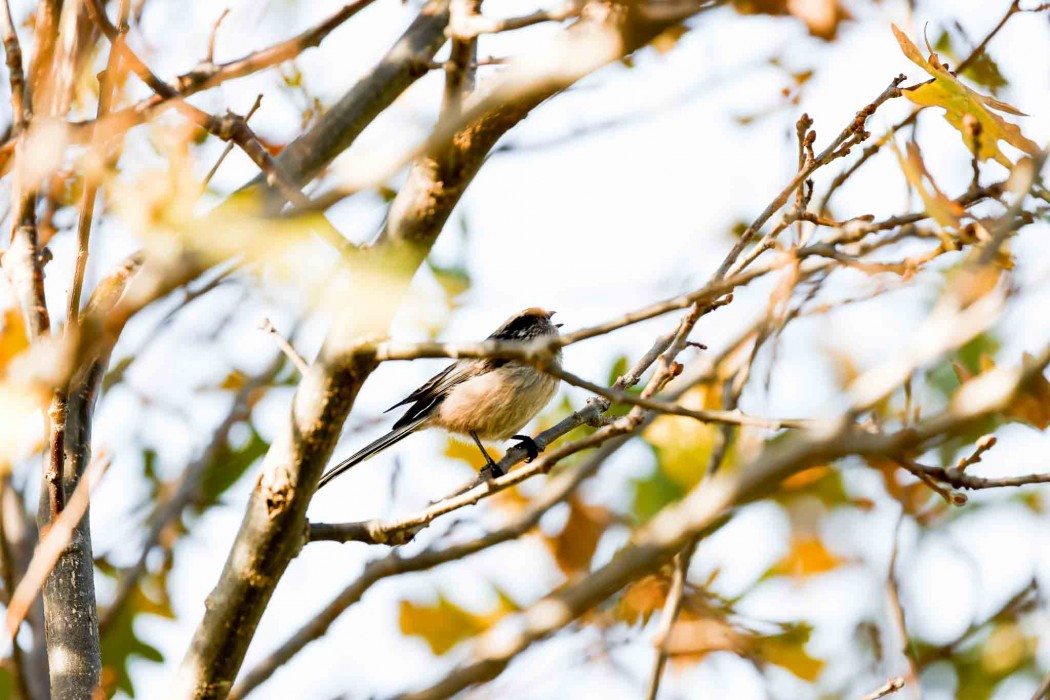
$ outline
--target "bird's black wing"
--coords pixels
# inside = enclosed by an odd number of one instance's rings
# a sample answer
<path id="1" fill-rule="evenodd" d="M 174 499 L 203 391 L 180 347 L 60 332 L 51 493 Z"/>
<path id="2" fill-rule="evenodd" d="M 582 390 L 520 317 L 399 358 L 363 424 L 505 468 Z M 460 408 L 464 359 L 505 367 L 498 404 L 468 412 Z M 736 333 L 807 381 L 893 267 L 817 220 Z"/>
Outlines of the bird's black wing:
<path id="1" fill-rule="evenodd" d="M 450 365 L 429 380 L 401 401 L 387 409 L 388 412 L 406 404 L 412 404 L 405 414 L 396 421 L 393 427 L 394 430 L 414 422 L 425 416 L 440 404 L 450 389 L 483 371 L 485 361 L 471 360 L 461 360 Z"/>

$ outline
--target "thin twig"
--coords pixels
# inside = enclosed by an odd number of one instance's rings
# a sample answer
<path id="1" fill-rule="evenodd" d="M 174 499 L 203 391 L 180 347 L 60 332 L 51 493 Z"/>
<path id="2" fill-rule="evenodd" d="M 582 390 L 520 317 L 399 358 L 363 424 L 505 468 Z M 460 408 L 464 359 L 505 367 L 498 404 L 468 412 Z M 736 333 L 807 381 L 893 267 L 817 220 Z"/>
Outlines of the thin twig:
<path id="1" fill-rule="evenodd" d="M 277 330 L 268 318 L 264 318 L 259 325 L 260 329 L 270 334 L 280 349 L 293 363 L 297 368 L 301 375 L 306 375 L 309 370 L 309 364 L 295 349 L 288 340 L 283 337 Z"/>
<path id="2" fill-rule="evenodd" d="M 81 299 L 89 252 L 90 234 L 98 186 L 89 173 L 85 177 L 77 229 L 77 253 L 67 306 L 67 333 L 78 325 Z M 109 112 L 116 88 L 117 76 L 121 63 L 121 53 L 116 46 L 125 42 L 128 26 L 127 21 L 130 8 L 130 0 L 122 0 L 118 12 L 118 36 L 108 56 L 106 68 L 99 78 L 99 97 L 96 114 L 96 119 L 103 117 Z M 117 155 L 116 152 L 107 158 L 111 163 L 116 161 Z"/>
<path id="3" fill-rule="evenodd" d="M 205 176 L 202 183 L 202 188 L 206 188 L 225 159 L 233 149 L 234 145 L 232 142 L 228 142 L 216 162 Z M 245 122 L 248 122 L 261 105 L 263 95 L 261 92 L 244 118 Z"/>
<path id="4" fill-rule="evenodd" d="M 674 559 L 674 570 L 672 575 L 671 584 L 661 615 L 660 622 L 654 638 L 655 656 L 647 693 L 647 700 L 656 700 L 668 657 L 668 644 L 672 629 L 680 613 L 687 582 L 689 566 L 698 543 L 698 539 L 693 539 Z"/>
<path id="5" fill-rule="evenodd" d="M 919 688 L 918 680 L 919 676 L 918 669 L 907 630 L 904 610 L 901 604 L 896 576 L 901 527 L 904 519 L 903 510 L 894 527 L 893 544 L 887 575 L 884 584 L 884 593 L 891 620 L 897 634 L 900 652 L 907 664 L 908 671 L 905 677 L 909 687 Z"/>
<path id="6" fill-rule="evenodd" d="M 899 676 L 891 679 L 886 683 L 878 688 L 874 691 L 863 696 L 860 700 L 878 700 L 899 691 L 905 687 L 905 680 Z"/>
<path id="7" fill-rule="evenodd" d="M 225 8 L 213 25 L 209 38 L 205 62 L 208 64 L 212 64 L 214 60 L 214 55 L 218 31 L 223 21 L 226 19 L 230 12 L 230 8 Z"/>
<path id="8" fill-rule="evenodd" d="M 489 18 L 482 15 L 474 15 L 459 26 L 454 28 L 454 38 L 468 39 L 476 37 L 481 34 L 498 33 L 517 30 L 545 22 L 560 22 L 578 16 L 582 9 L 583 3 L 578 0 L 569 0 L 550 10 L 539 10 L 528 15 L 498 19 Z"/>

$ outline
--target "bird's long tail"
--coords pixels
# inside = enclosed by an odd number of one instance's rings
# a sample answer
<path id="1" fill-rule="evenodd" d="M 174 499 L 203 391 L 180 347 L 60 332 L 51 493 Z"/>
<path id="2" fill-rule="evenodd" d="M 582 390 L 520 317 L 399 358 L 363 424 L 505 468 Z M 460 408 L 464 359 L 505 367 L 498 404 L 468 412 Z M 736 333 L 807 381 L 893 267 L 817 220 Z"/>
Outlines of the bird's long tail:
<path id="1" fill-rule="evenodd" d="M 353 467 L 395 444 L 417 429 L 423 421 L 419 420 L 396 429 L 384 435 L 366 446 L 356 453 L 338 464 L 322 475 L 317 488 L 320 489 L 336 477 Z"/>

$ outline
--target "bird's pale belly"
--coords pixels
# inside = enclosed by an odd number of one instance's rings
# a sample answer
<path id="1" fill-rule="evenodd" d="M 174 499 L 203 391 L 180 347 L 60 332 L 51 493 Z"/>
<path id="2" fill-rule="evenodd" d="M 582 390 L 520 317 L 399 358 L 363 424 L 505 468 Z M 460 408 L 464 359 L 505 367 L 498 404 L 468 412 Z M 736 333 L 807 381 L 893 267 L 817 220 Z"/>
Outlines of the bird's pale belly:
<path id="1" fill-rule="evenodd" d="M 509 364 L 501 368 L 475 377 L 455 387 L 438 407 L 436 419 L 432 424 L 454 432 L 465 434 L 472 430 L 483 440 L 505 440 L 515 434 L 537 414 L 551 399 L 557 388 L 558 380 L 530 368 Z"/>

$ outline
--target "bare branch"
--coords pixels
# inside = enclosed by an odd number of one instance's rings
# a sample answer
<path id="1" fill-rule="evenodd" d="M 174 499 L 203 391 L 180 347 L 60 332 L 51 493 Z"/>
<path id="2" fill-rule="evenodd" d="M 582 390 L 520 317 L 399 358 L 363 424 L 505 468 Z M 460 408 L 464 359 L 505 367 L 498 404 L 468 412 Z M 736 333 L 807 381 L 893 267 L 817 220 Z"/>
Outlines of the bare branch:
<path id="1" fill-rule="evenodd" d="M 878 700 L 897 692 L 905 687 L 905 680 L 899 676 L 891 679 L 886 683 L 874 691 L 862 697 L 861 700 Z"/>
<path id="2" fill-rule="evenodd" d="M 659 626 L 654 638 L 655 656 L 647 693 L 647 700 L 656 700 L 668 656 L 667 644 L 673 627 L 680 612 L 687 581 L 689 566 L 698 543 L 698 539 L 693 539 L 674 557 L 674 569 L 670 588 L 661 615 Z"/>
<path id="3" fill-rule="evenodd" d="M 724 471 L 705 481 L 678 503 L 664 509 L 632 536 L 631 542 L 610 561 L 579 582 L 569 584 L 520 613 L 523 623 L 514 634 L 485 633 L 477 642 L 475 659 L 458 667 L 430 688 L 403 696 L 417 700 L 448 697 L 473 684 L 493 678 L 501 672 L 512 659 L 535 642 L 553 634 L 639 576 L 652 571 L 712 525 L 735 504 L 752 499 L 790 475 L 820 460 L 835 459 L 848 454 L 882 454 L 918 448 L 929 440 L 959 431 L 980 418 L 1003 409 L 1026 382 L 1050 364 L 1050 345 L 1042 350 L 1032 364 L 1018 370 L 997 369 L 987 374 L 984 381 L 994 385 L 967 394 L 964 401 L 953 401 L 944 412 L 902 430 L 890 433 L 857 432 L 844 421 L 837 430 L 817 433 L 802 432 L 783 444 L 763 452 L 756 460 L 731 473 Z"/>
<path id="4" fill-rule="evenodd" d="M 410 557 L 401 557 L 392 553 L 367 565 L 362 573 L 326 607 L 242 678 L 230 695 L 231 700 L 242 698 L 256 688 L 309 643 L 321 637 L 338 616 L 361 598 L 365 591 L 380 580 L 404 573 L 426 570 L 447 562 L 457 560 L 519 537 L 536 526 L 543 515 L 570 496 L 582 482 L 597 472 L 600 467 L 624 442 L 620 440 L 607 442 L 582 464 L 551 479 L 540 494 L 514 520 L 478 538 L 440 548 L 432 547 Z"/>
<path id="5" fill-rule="evenodd" d="M 548 10 L 539 10 L 531 14 L 515 17 L 495 19 L 480 15 L 476 15 L 459 25 L 453 28 L 453 38 L 466 39 L 474 38 L 481 34 L 512 31 L 547 22 L 559 22 L 579 16 L 584 4 L 578 0 L 570 0 Z"/>
<path id="6" fill-rule="evenodd" d="M 309 370 L 309 364 L 295 349 L 288 340 L 283 337 L 272 324 L 269 319 L 264 319 L 258 327 L 272 336 L 280 349 L 284 354 L 296 367 L 299 371 L 301 375 L 305 375 Z"/>

